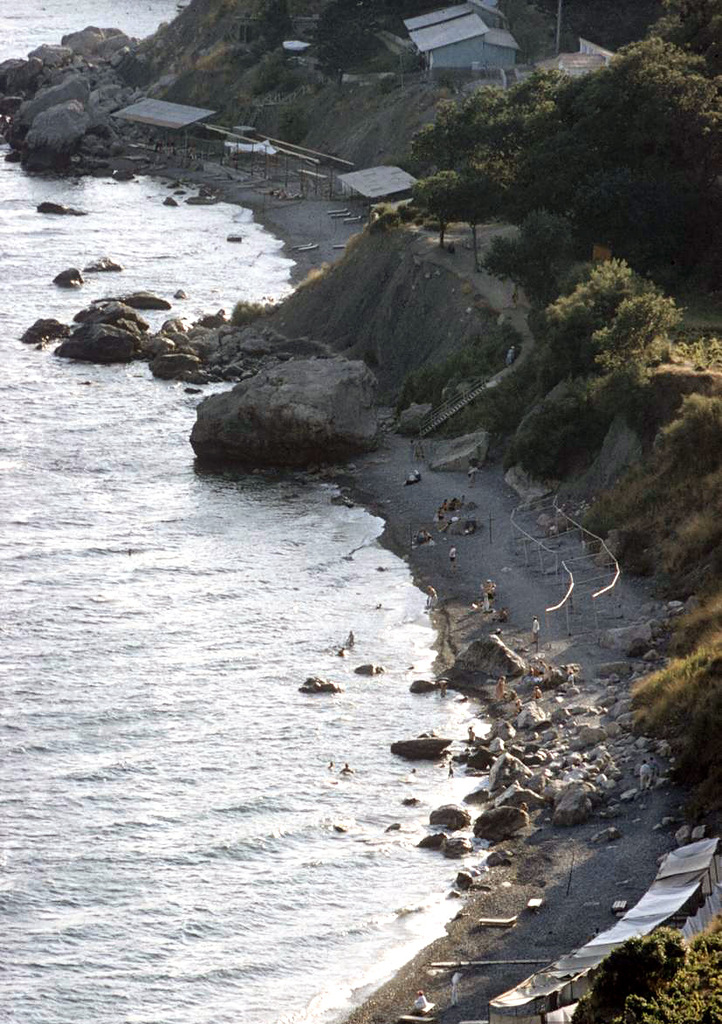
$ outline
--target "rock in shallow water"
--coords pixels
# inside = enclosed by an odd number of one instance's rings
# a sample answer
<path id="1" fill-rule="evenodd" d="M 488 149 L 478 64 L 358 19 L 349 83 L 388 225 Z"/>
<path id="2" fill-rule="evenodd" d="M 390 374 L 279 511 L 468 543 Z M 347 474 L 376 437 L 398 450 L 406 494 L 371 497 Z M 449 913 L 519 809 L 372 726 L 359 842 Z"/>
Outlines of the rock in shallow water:
<path id="1" fill-rule="evenodd" d="M 372 449 L 376 445 L 378 425 L 374 404 L 375 378 L 363 362 L 335 359 L 299 359 L 265 370 L 235 386 L 231 391 L 212 396 L 199 405 L 190 443 L 199 459 L 207 463 L 235 463 L 250 466 L 274 466 L 297 467 L 343 460 L 356 453 Z"/>
<path id="2" fill-rule="evenodd" d="M 94 363 L 104 364 L 129 362 L 136 356 L 138 341 L 133 335 L 114 326 L 105 324 L 84 324 L 59 346 L 54 353 L 59 357 Z"/>

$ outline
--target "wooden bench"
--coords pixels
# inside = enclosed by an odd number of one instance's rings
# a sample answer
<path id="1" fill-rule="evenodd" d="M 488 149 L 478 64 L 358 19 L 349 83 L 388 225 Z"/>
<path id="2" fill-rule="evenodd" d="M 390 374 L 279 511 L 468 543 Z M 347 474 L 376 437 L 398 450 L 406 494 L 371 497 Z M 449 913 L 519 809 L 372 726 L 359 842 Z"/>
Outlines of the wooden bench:
<path id="1" fill-rule="evenodd" d="M 519 915 L 515 915 L 508 918 L 481 918 L 478 922 L 479 926 L 484 927 L 511 928 L 516 924 Z"/>

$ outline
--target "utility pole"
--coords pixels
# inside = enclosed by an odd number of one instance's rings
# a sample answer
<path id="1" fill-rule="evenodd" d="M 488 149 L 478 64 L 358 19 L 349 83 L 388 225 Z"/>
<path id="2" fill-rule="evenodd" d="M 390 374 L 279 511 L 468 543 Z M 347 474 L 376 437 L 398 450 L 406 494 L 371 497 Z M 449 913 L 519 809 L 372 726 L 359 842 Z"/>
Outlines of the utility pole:
<path id="1" fill-rule="evenodd" d="M 556 31 L 556 54 L 558 55 L 560 51 L 561 41 L 561 32 L 562 18 L 563 0 L 558 0 Z"/>

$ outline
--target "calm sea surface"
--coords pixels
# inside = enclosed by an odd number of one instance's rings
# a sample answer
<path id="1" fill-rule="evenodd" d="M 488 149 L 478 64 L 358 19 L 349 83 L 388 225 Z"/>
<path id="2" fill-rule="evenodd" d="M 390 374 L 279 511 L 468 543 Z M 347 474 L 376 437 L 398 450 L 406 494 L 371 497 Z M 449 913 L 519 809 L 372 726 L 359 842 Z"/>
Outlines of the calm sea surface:
<path id="1" fill-rule="evenodd" d="M 0 162 L 0 756 L 0 1018 L 16 1024 L 198 1024 L 332 1021 L 440 929 L 451 908 L 443 893 L 456 868 L 415 848 L 430 807 L 459 795 L 441 767 L 420 765 L 415 775 L 388 753 L 391 740 L 433 727 L 463 736 L 467 723 L 463 705 L 408 694 L 409 681 L 430 671 L 432 635 L 406 565 L 376 543 L 382 523 L 362 510 L 333 507 L 331 487 L 288 478 L 198 474 L 188 440 L 197 400 L 179 384 L 154 381 L 143 364 L 106 368 L 68 363 L 19 344 L 18 335 L 40 315 L 67 319 L 94 297 L 146 286 L 168 297 L 181 286 L 191 297 L 172 311 L 184 317 L 289 290 L 290 262 L 279 253 L 282 244 L 253 224 L 249 213 L 226 205 L 168 210 L 160 183 L 29 179 L 16 165 Z M 173 12 L 174 3 L 25 2 L 22 17 L 0 12 L 1 57 L 21 53 L 88 23 L 111 24 L 142 35 Z M 122 275 L 90 277 L 81 294 L 59 291 L 50 284 L 57 271 L 107 253 L 127 267 Z M 310 673 L 326 674 L 347 686 L 342 696 L 309 698 L 297 689 Z M 34 213 L 45 198 L 82 207 L 88 217 L 52 219 Z M 355 664 L 373 660 L 387 665 L 387 675 L 370 680 L 352 674 Z M 343 662 L 333 651 L 353 627 L 358 641 L 354 657 Z M 350 760 L 357 774 L 344 779 L 325 765 Z M 239 222 L 246 240 L 241 248 L 223 240 Z M 411 793 L 424 801 L 420 809 L 401 806 Z"/>

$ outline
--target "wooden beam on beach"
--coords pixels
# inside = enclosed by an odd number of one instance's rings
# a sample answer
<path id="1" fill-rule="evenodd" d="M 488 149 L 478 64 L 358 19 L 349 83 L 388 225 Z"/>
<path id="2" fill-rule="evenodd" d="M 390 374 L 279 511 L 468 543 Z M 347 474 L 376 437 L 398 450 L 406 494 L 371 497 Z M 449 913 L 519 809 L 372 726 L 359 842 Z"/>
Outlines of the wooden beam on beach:
<path id="1" fill-rule="evenodd" d="M 480 927 L 488 927 L 511 928 L 516 924 L 519 915 L 515 915 L 507 918 L 480 918 L 477 923 Z"/>
<path id="2" fill-rule="evenodd" d="M 464 967 L 507 967 L 508 965 L 523 964 L 531 965 L 536 964 L 549 964 L 549 956 L 544 959 L 512 959 L 509 961 L 437 961 L 430 966 L 439 970 L 450 971 L 458 971 Z"/>

